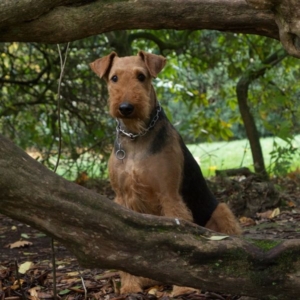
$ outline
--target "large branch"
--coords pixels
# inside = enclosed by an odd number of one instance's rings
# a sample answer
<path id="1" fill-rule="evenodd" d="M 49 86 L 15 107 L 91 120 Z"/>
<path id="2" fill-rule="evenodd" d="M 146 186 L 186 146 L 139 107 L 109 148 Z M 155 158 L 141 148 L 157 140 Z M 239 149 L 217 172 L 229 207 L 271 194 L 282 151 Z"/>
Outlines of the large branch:
<path id="1" fill-rule="evenodd" d="M 216 30 L 258 34 L 275 38 L 279 36 L 273 13 L 269 10 L 257 11 L 246 3 L 245 0 L 158 0 L 154 1 L 144 0 L 133 1 L 115 0 L 100 1 L 90 0 L 41 0 L 37 1 L 27 0 L 12 0 L 8 1 L 0 1 L 0 42 L 19 41 L 53 43 L 60 43 L 75 40 L 109 31 L 127 29 L 193 29 L 212 29 Z"/>
<path id="2" fill-rule="evenodd" d="M 50 171 L 33 159 L 0 134 L 0 212 L 30 225 L 50 235 L 68 247 L 77 257 L 81 264 L 88 267 L 117 268 L 138 275 L 149 277 L 167 283 L 196 287 L 211 290 L 243 294 L 260 297 L 268 295 L 275 295 L 280 299 L 296 299 L 300 293 L 300 280 L 298 273 L 300 262 L 300 241 L 295 240 L 286 241 L 265 252 L 241 239 L 233 237 L 218 241 L 208 240 L 217 234 L 185 221 L 139 214 L 121 207 L 102 196 L 64 179 Z"/>
<path id="3" fill-rule="evenodd" d="M 300 58 L 300 11 L 299 0 L 246 0 L 248 4 L 256 9 L 263 10 L 268 9 L 274 11 L 274 18 L 279 29 L 280 40 L 286 50 L 289 54 L 294 56 Z"/>

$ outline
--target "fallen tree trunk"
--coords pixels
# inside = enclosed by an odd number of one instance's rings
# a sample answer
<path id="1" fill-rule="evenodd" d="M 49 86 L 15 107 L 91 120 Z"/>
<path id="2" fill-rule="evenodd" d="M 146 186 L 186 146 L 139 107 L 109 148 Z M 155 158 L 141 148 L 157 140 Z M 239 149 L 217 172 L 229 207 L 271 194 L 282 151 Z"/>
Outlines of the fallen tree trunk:
<path id="1" fill-rule="evenodd" d="M 300 240 L 285 241 L 279 244 L 275 242 L 264 242 L 264 249 L 260 249 L 240 238 L 232 237 L 217 240 L 218 234 L 181 220 L 139 214 L 121 207 L 102 196 L 64 179 L 50 171 L 33 159 L 7 139 L 0 135 L 0 212 L 40 230 L 55 238 L 72 251 L 82 265 L 87 267 L 116 268 L 138 275 L 152 278 L 165 283 L 197 287 L 204 289 L 260 297 L 272 295 L 282 299 L 290 299 L 300 294 L 300 280 L 298 272 L 300 265 Z"/>
<path id="2" fill-rule="evenodd" d="M 218 176 L 229 176 L 227 177 L 236 176 L 255 176 L 255 173 L 251 172 L 249 168 L 245 167 L 240 167 L 242 168 L 227 169 L 215 170 L 215 175 Z"/>

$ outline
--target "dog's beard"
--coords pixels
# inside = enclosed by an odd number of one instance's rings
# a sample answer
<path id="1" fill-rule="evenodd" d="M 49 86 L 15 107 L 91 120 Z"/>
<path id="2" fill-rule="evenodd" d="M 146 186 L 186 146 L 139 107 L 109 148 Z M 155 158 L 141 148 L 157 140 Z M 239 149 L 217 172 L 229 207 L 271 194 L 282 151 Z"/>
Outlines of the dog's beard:
<path id="1" fill-rule="evenodd" d="M 123 129 L 129 132 L 134 134 L 138 134 L 146 130 L 147 126 L 147 125 L 144 120 L 127 118 L 123 118 L 119 119 L 121 122 L 121 126 L 124 127 Z"/>
<path id="2" fill-rule="evenodd" d="M 115 104 L 116 103 L 109 103 L 110 105 L 110 115 L 115 118 L 119 120 L 121 123 L 122 128 L 127 131 L 134 134 L 138 134 L 146 130 L 151 120 L 150 121 L 151 112 L 153 109 L 152 105 L 151 105 L 149 100 L 147 99 L 148 100 L 143 102 L 141 101 L 137 101 L 134 103 L 133 101 L 134 109 L 133 113 L 128 116 L 124 116 L 120 113 L 119 108 L 119 103 Z"/>

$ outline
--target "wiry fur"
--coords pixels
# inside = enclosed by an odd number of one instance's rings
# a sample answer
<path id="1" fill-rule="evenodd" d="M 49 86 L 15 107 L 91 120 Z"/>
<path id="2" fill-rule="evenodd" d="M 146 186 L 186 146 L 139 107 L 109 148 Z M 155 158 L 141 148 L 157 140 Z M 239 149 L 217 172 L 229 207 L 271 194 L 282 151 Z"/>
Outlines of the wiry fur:
<path id="1" fill-rule="evenodd" d="M 219 204 L 209 190 L 203 177 L 200 169 L 182 140 L 178 133 L 170 123 L 162 110 L 155 126 L 144 135 L 132 140 L 121 133 L 118 141 L 120 146 L 116 143 L 109 160 L 109 174 L 111 183 L 116 195 L 115 202 L 128 208 L 141 213 L 180 218 L 197 223 L 210 229 L 228 234 L 240 234 L 240 228 L 228 206 L 223 203 Z M 123 129 L 134 134 L 138 133 L 147 128 L 156 112 L 156 108 L 158 104 L 154 90 L 151 84 L 152 78 L 157 76 L 164 66 L 166 61 L 163 57 L 140 51 L 137 56 L 119 58 L 114 52 L 90 64 L 93 71 L 107 82 L 109 94 L 109 110 L 112 117 L 119 119 Z M 144 286 L 154 284 L 155 281 L 121 272 L 121 293 L 141 292 Z M 130 103 L 135 109 L 128 115 L 121 114 L 120 105 L 124 103 Z M 174 286 L 173 293 L 177 295 L 194 289 Z M 126 157 L 121 160 L 116 157 L 116 151 L 120 148 L 126 152 Z M 144 80 L 139 80 L 140 73 L 145 76 Z M 112 80 L 117 75 L 117 81 Z"/>

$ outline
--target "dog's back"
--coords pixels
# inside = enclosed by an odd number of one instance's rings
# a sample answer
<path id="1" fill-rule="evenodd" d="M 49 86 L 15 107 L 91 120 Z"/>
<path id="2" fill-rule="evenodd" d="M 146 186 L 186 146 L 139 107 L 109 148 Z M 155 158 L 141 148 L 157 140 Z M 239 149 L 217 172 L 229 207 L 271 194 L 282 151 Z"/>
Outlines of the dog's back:
<path id="1" fill-rule="evenodd" d="M 180 192 L 186 204 L 192 213 L 194 222 L 199 225 L 204 227 L 210 218 L 213 212 L 217 208 L 218 202 L 214 196 L 209 189 L 198 164 L 181 138 L 180 143 L 184 159 L 183 175 Z"/>

